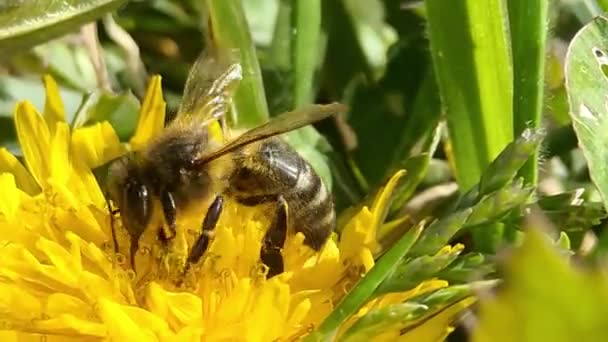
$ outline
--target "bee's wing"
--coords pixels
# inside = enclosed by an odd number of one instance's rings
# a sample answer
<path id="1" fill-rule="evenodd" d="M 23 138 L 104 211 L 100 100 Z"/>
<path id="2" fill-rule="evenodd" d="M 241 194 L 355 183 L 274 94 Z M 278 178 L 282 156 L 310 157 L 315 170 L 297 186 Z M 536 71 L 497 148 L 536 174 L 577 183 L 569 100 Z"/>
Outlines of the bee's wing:
<path id="1" fill-rule="evenodd" d="M 209 53 L 203 53 L 199 57 L 190 70 L 185 86 L 182 101 L 178 110 L 177 121 L 195 118 L 202 122 L 207 122 L 222 117 L 229 109 L 232 97 L 242 77 L 242 69 L 236 58 L 213 56 Z"/>
<path id="2" fill-rule="evenodd" d="M 219 149 L 195 161 L 195 164 L 201 165 L 233 151 L 243 146 L 263 139 L 297 129 L 339 113 L 343 113 L 347 111 L 347 106 L 339 103 L 334 103 L 325 105 L 309 105 L 293 111 L 283 113 L 262 125 L 251 129 L 242 134 Z"/>

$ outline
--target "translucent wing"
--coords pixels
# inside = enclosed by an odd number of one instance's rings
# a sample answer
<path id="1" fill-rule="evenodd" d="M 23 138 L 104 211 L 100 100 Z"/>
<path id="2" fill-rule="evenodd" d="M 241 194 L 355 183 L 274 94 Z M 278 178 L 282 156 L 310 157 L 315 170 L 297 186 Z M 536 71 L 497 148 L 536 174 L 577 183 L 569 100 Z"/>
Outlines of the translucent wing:
<path id="1" fill-rule="evenodd" d="M 230 107 L 232 97 L 242 77 L 242 70 L 240 64 L 236 63 L 237 58 L 224 57 L 224 58 L 213 56 L 207 53 L 203 53 L 197 60 L 192 67 L 190 71 L 186 82 L 182 101 L 178 110 L 176 121 L 181 121 L 194 118 L 203 122 L 211 121 L 223 117 Z"/>
<path id="2" fill-rule="evenodd" d="M 196 161 L 195 164 L 201 165 L 233 151 L 243 146 L 263 139 L 297 129 L 339 113 L 343 113 L 347 111 L 347 106 L 339 103 L 334 103 L 325 105 L 309 105 L 293 111 L 283 113 L 266 123 L 247 131 L 235 139 L 224 145 L 220 149 L 209 154 Z"/>

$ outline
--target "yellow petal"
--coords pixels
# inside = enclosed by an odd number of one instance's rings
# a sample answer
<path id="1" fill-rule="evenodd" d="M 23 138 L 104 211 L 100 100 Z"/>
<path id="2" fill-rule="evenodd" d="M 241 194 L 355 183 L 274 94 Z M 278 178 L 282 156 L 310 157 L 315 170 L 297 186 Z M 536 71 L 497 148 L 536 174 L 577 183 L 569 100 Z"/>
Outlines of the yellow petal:
<path id="1" fill-rule="evenodd" d="M 10 173 L 14 176 L 17 187 L 29 195 L 34 195 L 40 192 L 40 188 L 32 176 L 16 157 L 4 148 L 0 148 L 0 173 L 6 172 Z M 6 196 L 7 200 L 11 197 Z"/>
<path id="2" fill-rule="evenodd" d="M 0 176 L 0 189 L 2 189 L 3 195 L 0 199 L 0 215 L 4 215 L 11 222 L 14 218 L 21 201 L 22 194 L 16 185 L 14 176 L 9 173 L 2 173 Z"/>
<path id="3" fill-rule="evenodd" d="M 154 326 L 142 326 L 127 313 L 122 305 L 104 298 L 100 298 L 97 313 L 104 323 L 108 331 L 109 339 L 116 341 L 157 341 L 157 337 L 153 332 Z"/>
<path id="4" fill-rule="evenodd" d="M 44 75 L 43 79 L 45 87 L 46 97 L 44 111 L 44 118 L 51 132 L 54 132 L 56 123 L 59 122 L 65 122 L 65 111 L 64 107 L 57 84 L 53 78 L 49 75 Z"/>
<path id="5" fill-rule="evenodd" d="M 23 152 L 26 164 L 29 170 L 39 184 L 44 185 L 50 173 L 49 166 L 51 165 L 49 156 L 51 136 L 48 127 L 43 119 L 29 101 L 24 101 L 17 104 L 15 111 L 15 122 L 18 139 Z"/>
<path id="6" fill-rule="evenodd" d="M 342 237 L 339 245 L 342 259 L 356 258 L 358 264 L 365 265 L 367 271 L 373 264 L 373 254 L 377 248 L 376 234 L 386 216 L 393 193 L 399 181 L 406 173 L 403 169 L 394 174 L 386 184 L 378 192 L 372 203 L 371 208 L 365 206 L 356 214 L 352 217 L 343 229 Z M 363 247 L 367 248 L 369 252 L 362 251 Z"/>
<path id="7" fill-rule="evenodd" d="M 144 147 L 146 143 L 163 129 L 164 125 L 166 104 L 163 98 L 160 76 L 153 76 L 150 80 L 142 106 L 140 110 L 138 124 L 134 136 L 131 138 L 130 143 L 133 150 L 139 150 Z"/>
<path id="8" fill-rule="evenodd" d="M 146 297 L 146 303 L 149 310 L 157 316 L 167 321 L 172 329 L 179 330 L 183 327 L 189 325 L 193 325 L 201 322 L 203 318 L 201 298 L 193 294 L 184 292 L 175 293 L 164 290 L 159 284 L 153 282 L 148 285 L 148 293 Z"/>
<path id="9" fill-rule="evenodd" d="M 383 222 L 386 216 L 386 214 L 390 206 L 390 202 L 392 198 L 393 193 L 401 178 L 406 174 L 406 170 L 398 170 L 389 180 L 386 184 L 379 192 L 374 201 L 372 205 L 372 210 L 374 217 L 374 226 L 377 231 Z"/>
<path id="10" fill-rule="evenodd" d="M 106 329 L 102 324 L 71 315 L 64 314 L 54 318 L 42 320 L 37 320 L 32 323 L 31 332 L 48 333 L 55 335 L 59 334 L 74 337 L 104 337 L 106 334 Z"/>
<path id="11" fill-rule="evenodd" d="M 66 184 L 72 172 L 72 168 L 69 153 L 69 146 L 70 134 L 68 125 L 63 122 L 57 122 L 55 130 L 51 142 L 51 150 L 47 152 L 50 154 L 50 173 L 54 181 L 59 183 Z"/>
<path id="12" fill-rule="evenodd" d="M 82 160 L 86 166 L 92 169 L 104 164 L 126 153 L 126 149 L 124 145 L 120 143 L 119 137 L 109 123 L 104 121 L 93 125 L 76 129 L 73 133 L 71 139 L 72 157 Z"/>

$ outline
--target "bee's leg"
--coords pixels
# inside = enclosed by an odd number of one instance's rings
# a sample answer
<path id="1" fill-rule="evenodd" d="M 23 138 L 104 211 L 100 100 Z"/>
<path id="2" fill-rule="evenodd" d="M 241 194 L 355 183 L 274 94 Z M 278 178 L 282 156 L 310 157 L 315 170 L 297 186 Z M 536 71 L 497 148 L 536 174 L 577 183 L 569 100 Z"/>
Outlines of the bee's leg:
<path id="1" fill-rule="evenodd" d="M 279 197 L 277 203 L 276 211 L 271 225 L 263 238 L 260 258 L 265 265 L 269 268 L 267 278 L 270 278 L 284 272 L 284 265 L 281 250 L 283 247 L 286 239 L 287 231 L 287 204 L 281 195 Z"/>
<path id="2" fill-rule="evenodd" d="M 284 271 L 284 266 L 281 251 L 285 242 L 287 233 L 287 203 L 281 195 L 262 195 L 247 197 L 241 197 L 236 200 L 243 205 L 253 206 L 271 202 L 277 203 L 275 214 L 273 220 L 262 241 L 262 249 L 260 253 L 260 259 L 269 269 L 267 276 L 269 278 L 281 273 Z"/>
<path id="3" fill-rule="evenodd" d="M 135 255 L 139 247 L 139 242 L 138 238 L 133 238 L 132 236 L 130 246 L 130 261 L 131 267 L 135 272 Z"/>
<path id="4" fill-rule="evenodd" d="M 219 219 L 221 213 L 223 209 L 223 197 L 217 196 L 209 208 L 203 221 L 201 234 L 194 244 L 188 257 L 188 264 L 194 264 L 198 262 L 206 250 L 208 246 L 210 239 L 213 235 L 213 232 Z"/>
<path id="5" fill-rule="evenodd" d="M 115 228 L 115 215 L 120 211 L 117 209 L 113 209 L 110 201 L 107 196 L 104 196 L 108 208 L 108 212 L 110 220 L 111 236 L 112 234 L 113 245 L 115 253 L 119 253 L 119 249 Z"/>
<path id="6" fill-rule="evenodd" d="M 174 238 L 176 234 L 176 230 L 177 210 L 174 198 L 172 193 L 167 191 L 162 191 L 160 194 L 160 200 L 165 220 L 167 227 L 162 227 L 159 233 L 159 237 L 165 242 Z"/>

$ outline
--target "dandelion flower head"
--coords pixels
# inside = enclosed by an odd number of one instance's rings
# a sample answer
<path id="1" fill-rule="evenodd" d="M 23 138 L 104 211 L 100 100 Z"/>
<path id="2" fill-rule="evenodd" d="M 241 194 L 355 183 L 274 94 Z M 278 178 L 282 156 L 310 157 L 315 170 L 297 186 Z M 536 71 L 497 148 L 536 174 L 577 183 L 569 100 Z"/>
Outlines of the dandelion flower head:
<path id="1" fill-rule="evenodd" d="M 283 250 L 285 272 L 267 280 L 258 254 L 266 223 L 255 210 L 229 204 L 217 225 L 214 238 L 185 288 L 175 288 L 174 283 L 154 271 L 154 265 L 146 265 L 146 251 L 152 253 L 153 241 L 140 247 L 137 266 L 134 271 L 124 253 L 116 253 L 112 241 L 111 222 L 106 200 L 92 170 L 126 153 L 128 144 L 121 143 L 112 126 L 106 122 L 74 128 L 68 126 L 57 86 L 51 77 L 44 77 L 47 97 L 42 115 L 27 101 L 17 103 L 15 110 L 15 124 L 25 166 L 6 149 L 0 149 L 0 224 L 1 235 L 0 282 L 0 335 L 6 339 L 41 338 L 48 340 L 185 341 L 205 340 L 210 341 L 228 340 L 257 341 L 294 340 L 306 335 L 326 317 L 357 280 L 373 267 L 377 246 L 375 233 L 391 192 L 400 174 L 393 177 L 370 206 L 363 206 L 343 227 L 340 240 L 333 236 L 318 253 L 303 245 L 303 236 L 290 234 Z M 159 77 L 151 81 L 140 111 L 139 125 L 129 144 L 142 145 L 163 128 L 165 109 Z M 448 285 L 443 281 L 433 279 L 410 291 L 377 298 L 371 305 L 380 306 Z M 117 235 L 119 244 L 127 239 L 118 220 Z"/>

